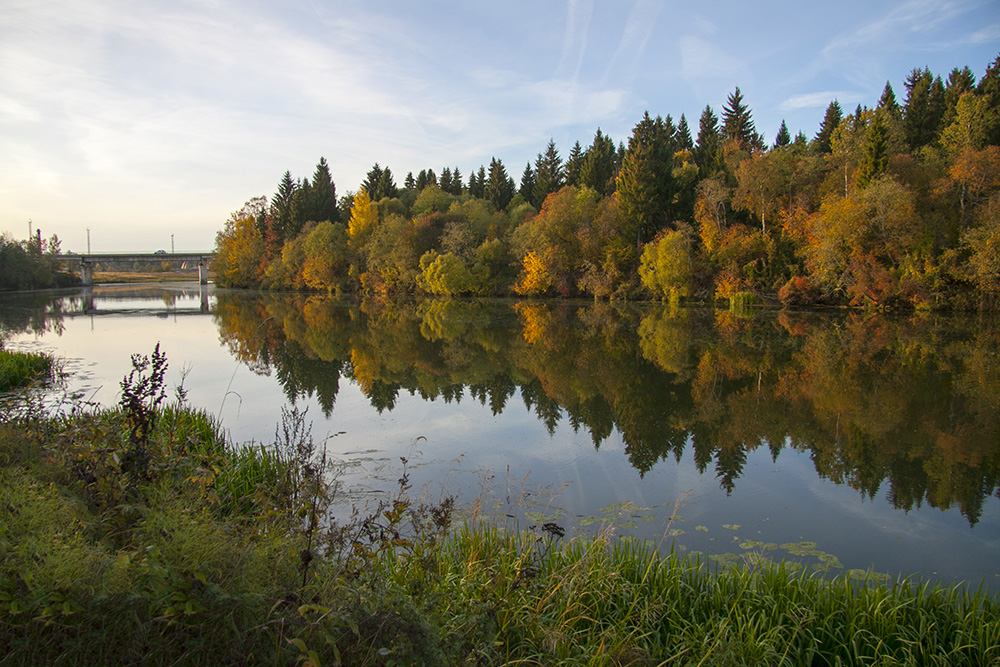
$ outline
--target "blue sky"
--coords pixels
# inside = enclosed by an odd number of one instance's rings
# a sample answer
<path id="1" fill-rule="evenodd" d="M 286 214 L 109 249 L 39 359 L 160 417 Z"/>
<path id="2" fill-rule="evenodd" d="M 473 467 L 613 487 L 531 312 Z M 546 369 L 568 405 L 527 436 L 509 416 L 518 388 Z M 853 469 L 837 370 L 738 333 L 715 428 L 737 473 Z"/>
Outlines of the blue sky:
<path id="1" fill-rule="evenodd" d="M 515 179 L 552 137 L 564 158 L 576 140 L 588 146 L 598 126 L 616 141 L 625 141 L 644 112 L 687 118 L 693 133 L 706 103 L 719 115 L 729 93 L 740 85 L 758 128 L 770 142 L 784 118 L 792 132 L 814 137 L 828 103 L 836 97 L 847 112 L 859 103 L 874 106 L 887 79 L 903 102 L 905 76 L 916 66 L 946 78 L 952 67 L 970 66 L 978 79 L 1000 51 L 1000 3 L 996 0 L 823 2 L 708 0 L 696 3 L 638 1 L 374 2 L 238 2 L 234 0 L 4 0 L 0 5 L 0 230 L 25 238 L 29 220 L 47 236 L 58 233 L 64 249 L 85 250 L 88 226 L 94 251 L 169 249 L 171 233 L 177 250 L 209 250 L 227 217 L 253 195 L 272 195 L 285 169 L 297 177 L 310 177 L 320 156 L 327 157 L 339 194 L 356 189 L 373 163 L 391 167 L 399 185 L 408 171 L 457 165 L 465 176 L 496 155 Z"/>

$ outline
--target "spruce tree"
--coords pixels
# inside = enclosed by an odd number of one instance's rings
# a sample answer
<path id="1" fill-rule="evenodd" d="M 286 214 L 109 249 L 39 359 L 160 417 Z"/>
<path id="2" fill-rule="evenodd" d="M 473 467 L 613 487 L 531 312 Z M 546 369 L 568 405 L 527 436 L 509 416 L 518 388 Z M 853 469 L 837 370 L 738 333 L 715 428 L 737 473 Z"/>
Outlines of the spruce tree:
<path id="1" fill-rule="evenodd" d="M 690 130 L 684 114 L 682 114 L 677 127 L 676 138 L 676 142 L 677 150 L 684 150 L 693 151 L 694 145 Z"/>
<path id="2" fill-rule="evenodd" d="M 986 101 L 987 115 L 985 133 L 985 137 L 987 145 L 1000 145 L 1000 55 L 987 67 L 986 73 L 977 85 L 976 94 Z"/>
<path id="3" fill-rule="evenodd" d="M 699 174 L 702 179 L 712 177 L 722 169 L 722 154 L 721 139 L 718 128 L 718 120 L 710 106 L 706 106 L 700 117 L 698 137 L 694 152 L 695 161 L 699 169 Z"/>
<path id="4" fill-rule="evenodd" d="M 326 221 L 335 222 L 339 219 L 336 190 L 325 158 L 321 157 L 314 173 L 306 202 L 307 210 L 306 220 L 318 222 Z"/>
<path id="5" fill-rule="evenodd" d="M 566 184 L 576 186 L 579 182 L 579 176 L 584 154 L 580 142 L 576 141 L 567 159 L 565 166 L 565 170 Z"/>
<path id="6" fill-rule="evenodd" d="M 965 65 L 964 69 L 954 68 L 949 75 L 945 90 L 945 109 L 941 125 L 942 129 L 954 122 L 958 101 L 962 94 L 975 91 L 976 84 L 975 75 L 969 67 Z"/>
<path id="7" fill-rule="evenodd" d="M 292 178 L 290 171 L 286 170 L 276 192 L 271 201 L 271 231 L 275 238 L 275 243 L 283 243 L 290 239 L 289 234 L 293 226 L 292 219 L 292 199 L 299 186 Z"/>
<path id="8" fill-rule="evenodd" d="M 617 178 L 617 190 L 622 211 L 627 223 L 634 227 L 637 247 L 644 241 L 650 239 L 671 220 L 671 206 L 673 195 L 672 170 L 673 152 L 673 138 L 662 118 L 652 119 L 647 111 L 642 120 L 635 126 Z"/>
<path id="9" fill-rule="evenodd" d="M 489 199 L 494 205 L 497 211 L 501 211 L 505 209 L 514 195 L 515 191 L 514 181 L 509 176 L 501 160 L 495 157 L 491 159 L 489 175 L 484 187 L 484 198 Z"/>
<path id="10" fill-rule="evenodd" d="M 538 209 L 547 196 L 562 187 L 564 180 L 562 162 L 555 145 L 554 140 L 550 139 L 544 154 L 538 154 L 535 164 L 535 181 L 533 197 L 528 199 Z"/>
<path id="11" fill-rule="evenodd" d="M 827 154 L 831 152 L 831 141 L 833 134 L 839 125 L 843 117 L 842 110 L 838 100 L 834 99 L 828 106 L 818 132 L 815 140 L 816 152 L 820 154 Z"/>
<path id="12" fill-rule="evenodd" d="M 525 200 L 529 202 L 533 201 L 534 194 L 536 183 L 535 178 L 535 174 L 530 162 L 528 162 L 522 175 L 521 180 L 520 187 L 518 191 Z"/>
<path id="13" fill-rule="evenodd" d="M 876 109 L 884 110 L 891 117 L 899 117 L 899 106 L 892 87 L 888 80 L 885 85 Z"/>
<path id="14" fill-rule="evenodd" d="M 865 188 L 880 175 L 887 171 L 889 162 L 888 131 L 882 117 L 883 112 L 876 112 L 864 140 L 862 156 L 859 165 L 859 173 L 857 183 L 859 188 Z"/>
<path id="15" fill-rule="evenodd" d="M 939 76 L 934 78 L 928 68 L 912 70 L 905 83 L 907 90 L 907 98 L 904 107 L 903 116 L 905 136 L 911 150 L 916 151 L 932 142 L 936 139 L 944 113 L 944 88 Z"/>
<path id="16" fill-rule="evenodd" d="M 738 141 L 740 146 L 746 151 L 751 152 L 761 144 L 760 138 L 755 129 L 751 111 L 744 102 L 741 90 L 737 86 L 734 92 L 728 96 L 726 104 L 723 108 L 722 125 L 722 136 L 725 141 Z"/>
<path id="17" fill-rule="evenodd" d="M 774 145 L 776 147 L 784 147 L 790 145 L 791 139 L 785 120 L 783 119 L 777 133 Z"/>
<path id="18" fill-rule="evenodd" d="M 598 128 L 592 143 L 586 152 L 580 169 L 579 184 L 593 189 L 602 195 L 607 195 L 614 191 L 614 178 L 616 170 L 616 149 L 613 141 Z"/>

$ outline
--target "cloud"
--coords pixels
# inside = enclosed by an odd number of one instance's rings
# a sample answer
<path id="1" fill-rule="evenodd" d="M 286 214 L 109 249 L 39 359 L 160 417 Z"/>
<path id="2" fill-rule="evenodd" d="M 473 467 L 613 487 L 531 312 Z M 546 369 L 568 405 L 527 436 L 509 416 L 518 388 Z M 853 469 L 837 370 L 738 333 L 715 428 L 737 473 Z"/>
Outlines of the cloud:
<path id="1" fill-rule="evenodd" d="M 780 103 L 778 107 L 782 111 L 812 108 L 826 108 L 833 100 L 837 100 L 841 105 L 859 102 L 864 98 L 862 93 L 847 91 L 822 91 L 793 96 Z"/>

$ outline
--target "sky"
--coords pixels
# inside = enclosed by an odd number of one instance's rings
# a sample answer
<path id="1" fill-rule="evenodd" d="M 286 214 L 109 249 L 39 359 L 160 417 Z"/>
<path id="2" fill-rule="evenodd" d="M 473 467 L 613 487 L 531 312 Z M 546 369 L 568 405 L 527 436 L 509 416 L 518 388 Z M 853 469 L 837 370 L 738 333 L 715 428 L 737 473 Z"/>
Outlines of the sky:
<path id="1" fill-rule="evenodd" d="M 708 0 L 693 2 L 643 0 L 413 1 L 95 0 L 1 0 L 0 5 L 0 231 L 23 240 L 31 228 L 59 236 L 64 251 L 86 251 L 107 251 L 209 251 L 228 217 L 252 197 L 273 194 L 286 169 L 296 178 L 311 177 L 321 155 L 328 161 L 339 195 L 356 190 L 374 163 L 389 167 L 400 186 L 408 172 L 457 166 L 464 176 L 499 157 L 515 181 L 552 139 L 564 159 L 577 140 L 586 148 L 597 129 L 624 143 L 644 113 L 687 119 L 694 135 L 706 104 L 720 116 L 727 97 L 739 85 L 758 129 L 771 142 L 784 118 L 791 132 L 813 137 L 831 100 L 837 99 L 847 114 L 859 104 L 875 106 L 887 80 L 902 103 L 909 71 L 926 67 L 944 79 L 953 68 L 969 66 L 978 80 L 1000 52 L 999 0 L 843 0 L 839 2 Z"/>

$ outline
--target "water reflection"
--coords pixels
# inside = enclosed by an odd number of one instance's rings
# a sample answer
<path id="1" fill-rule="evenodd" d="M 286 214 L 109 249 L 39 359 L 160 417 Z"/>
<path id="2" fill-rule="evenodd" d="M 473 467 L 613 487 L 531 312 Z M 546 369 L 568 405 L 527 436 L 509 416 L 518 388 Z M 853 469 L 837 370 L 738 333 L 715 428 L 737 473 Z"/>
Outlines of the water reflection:
<path id="1" fill-rule="evenodd" d="M 986 498 L 997 494 L 1000 462 L 1000 330 L 981 321 L 938 317 L 896 318 L 872 315 L 757 312 L 738 317 L 728 311 L 679 310 L 601 303 L 427 301 L 419 304 L 353 304 L 322 297 L 219 295 L 213 312 L 223 341 L 238 358 L 259 374 L 274 374 L 290 401 L 313 396 L 329 416 L 345 378 L 356 383 L 377 411 L 392 410 L 401 392 L 459 402 L 468 394 L 498 415 L 517 396 L 552 433 L 562 421 L 588 433 L 596 449 L 617 429 L 630 464 L 643 474 L 665 458 L 679 459 L 690 448 L 700 472 L 712 471 L 728 494 L 737 486 L 750 452 L 767 447 L 774 458 L 785 447 L 809 454 L 819 475 L 872 498 L 882 490 L 897 509 L 958 507 L 971 525 L 978 521 Z"/>

